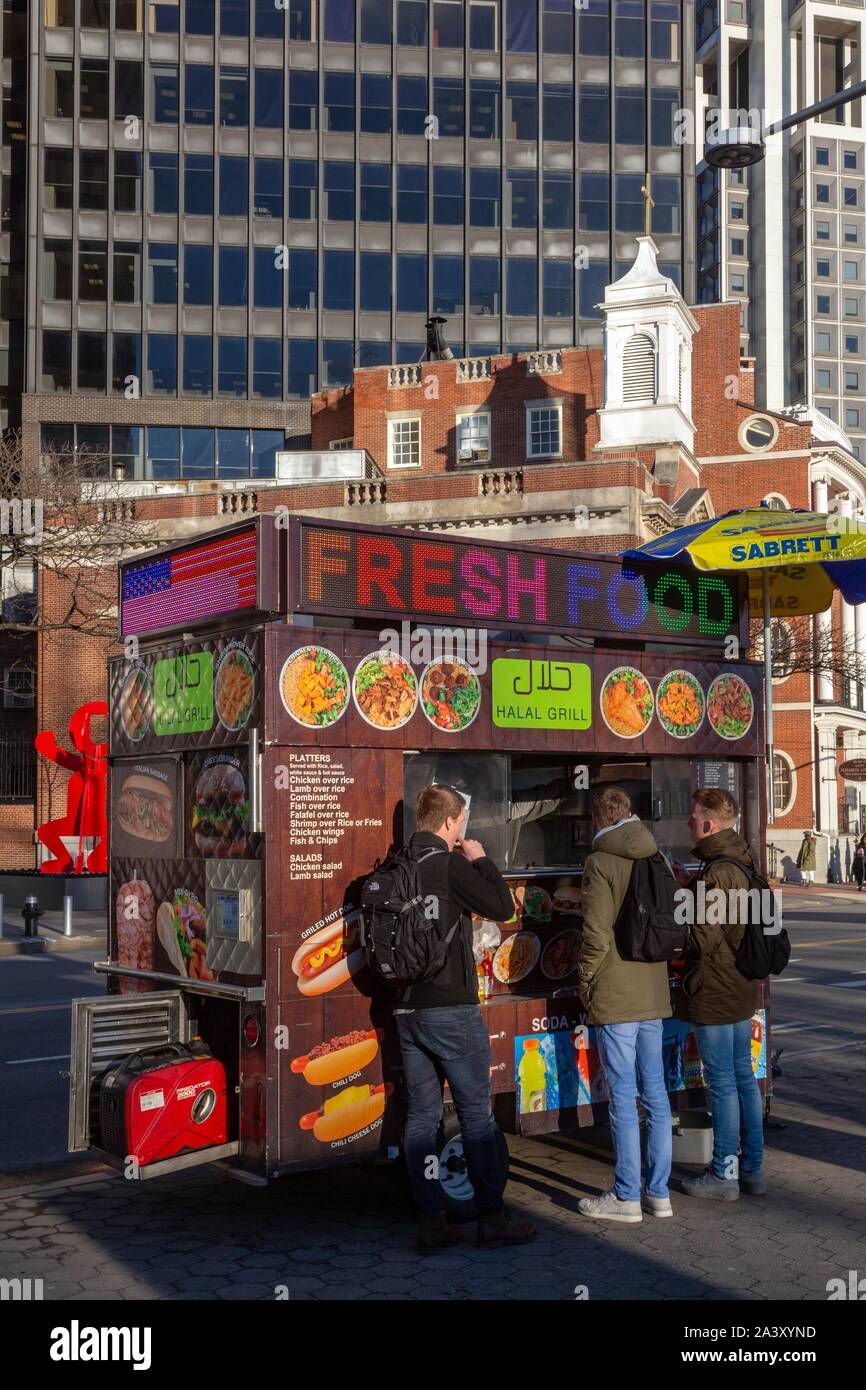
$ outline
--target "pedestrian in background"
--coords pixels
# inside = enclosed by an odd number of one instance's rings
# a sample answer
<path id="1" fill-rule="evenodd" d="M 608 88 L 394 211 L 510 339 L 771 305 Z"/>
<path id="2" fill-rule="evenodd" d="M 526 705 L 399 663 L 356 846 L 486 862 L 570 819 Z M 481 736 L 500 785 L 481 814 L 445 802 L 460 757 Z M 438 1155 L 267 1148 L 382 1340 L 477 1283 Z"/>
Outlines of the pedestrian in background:
<path id="1" fill-rule="evenodd" d="M 804 885 L 812 886 L 817 865 L 816 848 L 816 841 L 812 831 L 806 829 L 797 859 L 797 864 L 800 869 Z"/>
<path id="2" fill-rule="evenodd" d="M 854 853 L 853 868 L 853 876 L 857 883 L 858 891 L 862 891 L 864 882 L 864 875 L 866 875 L 866 833 L 860 837 Z"/>

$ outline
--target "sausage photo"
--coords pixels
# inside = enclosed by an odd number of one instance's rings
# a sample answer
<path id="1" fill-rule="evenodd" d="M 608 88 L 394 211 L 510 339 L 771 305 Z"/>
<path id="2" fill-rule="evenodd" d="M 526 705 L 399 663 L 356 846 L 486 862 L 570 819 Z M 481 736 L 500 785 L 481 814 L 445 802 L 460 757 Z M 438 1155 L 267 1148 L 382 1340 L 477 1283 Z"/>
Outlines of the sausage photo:
<path id="1" fill-rule="evenodd" d="M 375 1087 L 365 1085 L 351 1087 L 326 1101 L 321 1110 L 308 1113 L 302 1116 L 299 1122 L 302 1129 L 310 1131 L 319 1142 L 328 1143 L 356 1134 L 376 1122 L 383 1115 L 388 1091 L 387 1082 Z"/>
<path id="2" fill-rule="evenodd" d="M 326 993 L 347 982 L 363 963 L 363 955 L 358 947 L 360 914 L 355 913 L 346 918 L 340 917 L 334 922 L 314 933 L 297 950 L 292 961 L 292 969 L 298 978 L 298 989 L 303 994 L 311 996 Z"/>
<path id="3" fill-rule="evenodd" d="M 301 1074 L 310 1085 L 326 1085 L 346 1078 L 369 1064 L 379 1052 L 379 1033 L 375 1030 L 363 1031 L 357 1030 L 351 1033 L 317 1045 L 308 1055 L 293 1059 L 291 1066 L 292 1073 Z"/>

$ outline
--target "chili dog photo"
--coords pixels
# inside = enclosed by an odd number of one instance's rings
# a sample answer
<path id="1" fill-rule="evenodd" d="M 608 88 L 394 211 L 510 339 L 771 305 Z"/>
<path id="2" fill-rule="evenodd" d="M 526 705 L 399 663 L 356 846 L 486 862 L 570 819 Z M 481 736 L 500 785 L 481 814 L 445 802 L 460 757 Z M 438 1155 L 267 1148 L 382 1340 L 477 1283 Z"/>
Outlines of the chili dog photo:
<path id="1" fill-rule="evenodd" d="M 139 839 L 163 843 L 171 835 L 173 827 L 173 799 L 169 788 L 157 777 L 139 773 L 135 773 L 126 777 L 121 787 L 118 803 L 118 820 L 121 829 Z"/>
<path id="2" fill-rule="evenodd" d="M 301 1074 L 310 1085 L 326 1085 L 343 1080 L 367 1066 L 378 1055 L 380 1038 L 378 1030 L 361 1031 L 356 1030 L 348 1034 L 317 1045 L 308 1055 L 296 1058 L 291 1063 L 292 1073 Z"/>
<path id="3" fill-rule="evenodd" d="M 352 1136 L 364 1130 L 382 1118 L 390 1083 L 383 1083 L 374 1087 L 367 1085 L 353 1086 L 328 1099 L 320 1110 L 302 1115 L 299 1122 L 301 1129 L 312 1132 L 314 1138 L 323 1143 L 329 1143 Z"/>
<path id="4" fill-rule="evenodd" d="M 347 917 L 341 917 L 309 936 L 296 951 L 292 961 L 292 969 L 298 978 L 298 989 L 303 995 L 313 996 L 327 993 L 345 983 L 360 969 L 363 963 L 363 955 L 359 947 L 360 913 L 353 913 Z"/>

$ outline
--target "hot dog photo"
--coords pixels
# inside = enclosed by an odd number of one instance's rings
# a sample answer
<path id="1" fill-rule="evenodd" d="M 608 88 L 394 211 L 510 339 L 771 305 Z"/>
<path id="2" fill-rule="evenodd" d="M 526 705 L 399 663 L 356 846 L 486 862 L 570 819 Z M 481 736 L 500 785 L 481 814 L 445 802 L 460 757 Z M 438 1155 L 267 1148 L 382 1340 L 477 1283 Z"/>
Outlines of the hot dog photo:
<path id="1" fill-rule="evenodd" d="M 296 951 L 292 961 L 292 969 L 296 976 L 298 989 L 303 995 L 312 996 L 328 993 L 346 983 L 363 966 L 363 955 L 359 947 L 360 913 L 354 912 L 348 915 L 338 917 L 335 921 L 319 929 L 306 939 Z"/>
<path id="2" fill-rule="evenodd" d="M 314 1138 L 323 1143 L 330 1143 L 356 1135 L 381 1120 L 390 1088 L 389 1082 L 375 1086 L 363 1085 L 349 1087 L 325 1101 L 322 1108 L 301 1116 L 299 1123 L 302 1130 L 311 1131 Z"/>
<path id="3" fill-rule="evenodd" d="M 356 1030 L 348 1034 L 317 1045 L 309 1054 L 293 1059 L 291 1069 L 293 1073 L 302 1075 L 310 1085 L 329 1085 L 343 1080 L 362 1069 L 375 1059 L 379 1051 L 380 1032 L 372 1029 L 366 1031 Z"/>

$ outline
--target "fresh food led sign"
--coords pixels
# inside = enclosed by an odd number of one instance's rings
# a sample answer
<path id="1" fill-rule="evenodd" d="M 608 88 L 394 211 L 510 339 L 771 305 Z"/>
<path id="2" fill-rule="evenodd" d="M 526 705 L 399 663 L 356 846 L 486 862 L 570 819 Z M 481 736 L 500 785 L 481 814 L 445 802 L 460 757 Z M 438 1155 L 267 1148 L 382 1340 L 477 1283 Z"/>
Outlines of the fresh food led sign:
<path id="1" fill-rule="evenodd" d="M 398 614 L 479 625 L 626 634 L 649 637 L 670 635 L 715 642 L 738 630 L 738 581 L 723 575 L 704 575 L 688 570 L 638 571 L 613 558 L 586 559 L 558 552 L 488 546 L 462 540 L 444 541 L 349 528 L 319 526 L 305 521 L 300 526 L 299 594 L 293 606 L 301 611 L 392 617 Z"/>

